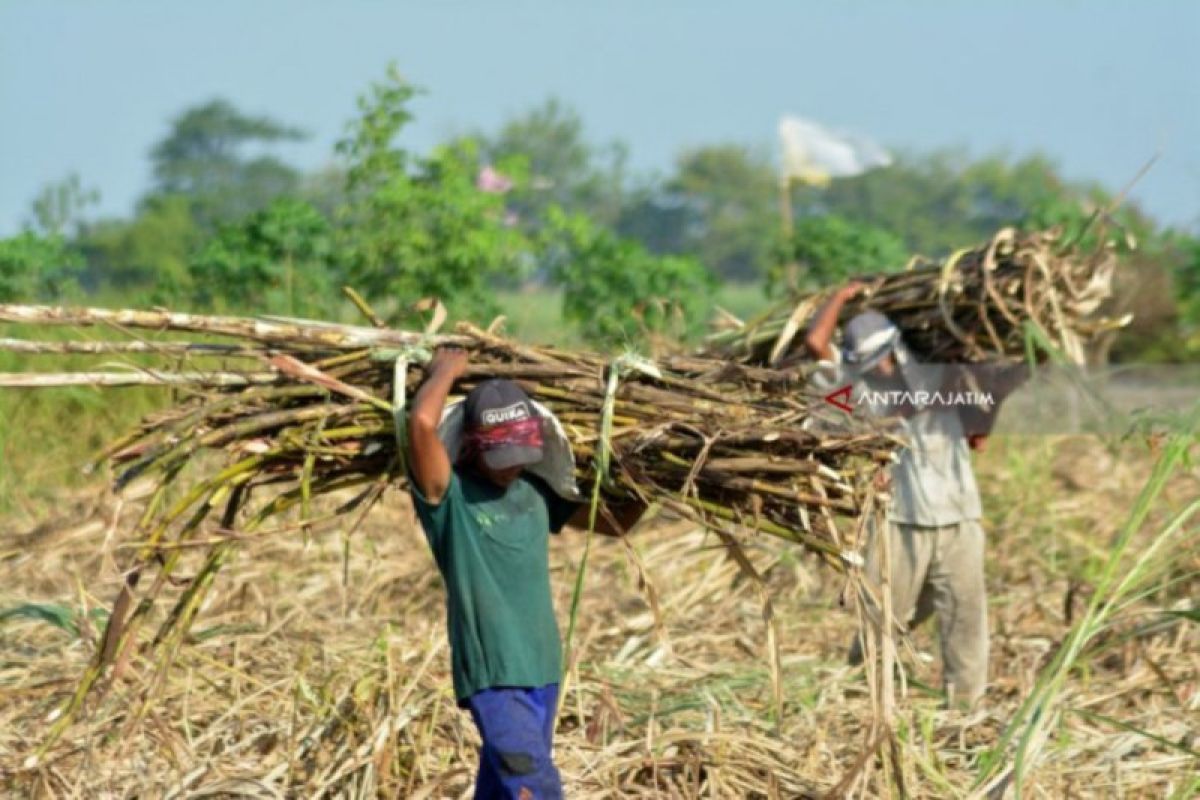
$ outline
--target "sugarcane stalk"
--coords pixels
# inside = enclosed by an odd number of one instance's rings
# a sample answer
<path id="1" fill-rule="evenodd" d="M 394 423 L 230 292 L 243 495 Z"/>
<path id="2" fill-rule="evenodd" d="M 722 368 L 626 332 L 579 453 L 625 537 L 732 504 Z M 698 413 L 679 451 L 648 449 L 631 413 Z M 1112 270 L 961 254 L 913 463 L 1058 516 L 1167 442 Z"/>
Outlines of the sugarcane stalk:
<path id="1" fill-rule="evenodd" d="M 46 342 L 4 337 L 0 337 L 0 351 L 32 355 L 111 354 L 144 354 L 177 357 L 197 356 L 258 358 L 268 351 L 264 348 L 251 346 L 210 343 L 165 341 L 161 342 L 143 341 L 78 341 Z"/>
<path id="2" fill-rule="evenodd" d="M 17 373 L 0 373 L 0 388 L 54 388 L 80 386 L 110 388 L 148 386 L 193 386 L 215 388 L 233 387 L 276 383 L 280 380 L 277 373 L 197 372 L 171 372 L 147 368 L 136 371 L 121 372 Z"/>
<path id="3" fill-rule="evenodd" d="M 321 346 L 342 349 L 356 347 L 399 347 L 426 343 L 431 337 L 405 331 L 372 328 L 315 321 L 275 318 L 271 320 L 150 310 L 79 308 L 38 305 L 0 304 L 0 321 L 36 325 L 53 325 L 79 327 L 106 326 L 121 329 L 135 329 L 197 333 L 238 338 L 269 344 Z M 431 338 L 438 344 L 472 344 L 471 340 L 460 336 L 438 336 Z"/>

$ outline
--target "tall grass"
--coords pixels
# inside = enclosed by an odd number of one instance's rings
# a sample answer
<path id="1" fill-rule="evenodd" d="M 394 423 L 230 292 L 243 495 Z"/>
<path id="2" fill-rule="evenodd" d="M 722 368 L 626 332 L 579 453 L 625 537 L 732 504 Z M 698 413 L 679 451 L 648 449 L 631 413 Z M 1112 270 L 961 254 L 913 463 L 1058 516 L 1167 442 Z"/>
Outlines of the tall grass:
<path id="1" fill-rule="evenodd" d="M 997 797 L 1011 784 L 1020 798 L 1023 782 L 1042 760 L 1048 740 L 1062 726 L 1066 689 L 1072 673 L 1086 662 L 1086 649 L 1101 633 L 1109 629 L 1118 613 L 1132 601 L 1144 597 L 1170 580 L 1175 561 L 1169 557 L 1168 549 L 1194 547 L 1198 533 L 1189 523 L 1200 508 L 1200 498 L 1189 502 L 1156 531 L 1149 541 L 1133 549 L 1134 535 L 1141 531 L 1173 473 L 1186 464 L 1200 426 L 1200 404 L 1190 414 L 1185 425 L 1169 439 L 1111 546 L 1108 558 L 1096 579 L 1093 595 L 1080 619 L 1071 627 L 1048 665 L 1040 673 L 1033 687 L 1009 721 L 998 742 L 981 758 L 975 788 Z"/>
<path id="2" fill-rule="evenodd" d="M 128 389 L 113 393 L 84 386 L 52 389 L 6 389 L 0 392 L 0 517 L 18 512 L 27 517 L 66 490 L 96 481 L 83 471 L 94 454 L 136 423 L 138 419 L 169 401 L 169 391 L 151 388 Z M 8 372 L 95 367 L 94 356 L 24 355 L 0 351 L 0 371 Z M 76 331 L 40 329 L 36 338 L 55 341 L 114 338 L 105 331 L 88 331 L 85 336 Z M 29 333 L 14 325 L 0 326 L 0 336 L 19 338 Z M 113 357 L 125 364 L 137 364 L 137 359 Z"/>

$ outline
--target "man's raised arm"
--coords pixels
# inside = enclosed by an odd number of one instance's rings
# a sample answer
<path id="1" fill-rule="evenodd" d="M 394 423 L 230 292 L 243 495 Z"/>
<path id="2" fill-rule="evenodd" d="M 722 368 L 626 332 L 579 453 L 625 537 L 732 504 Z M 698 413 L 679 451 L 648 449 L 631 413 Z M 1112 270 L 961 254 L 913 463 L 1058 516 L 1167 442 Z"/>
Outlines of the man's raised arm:
<path id="1" fill-rule="evenodd" d="M 867 285 L 858 281 L 852 281 L 836 291 L 817 313 L 809 326 L 804 342 L 807 348 L 814 357 L 827 361 L 832 359 L 833 351 L 831 343 L 840 313 L 845 303 L 865 290 Z"/>
<path id="2" fill-rule="evenodd" d="M 454 383 L 465 373 L 468 361 L 466 352 L 459 348 L 439 348 L 427 369 L 427 376 L 414 399 L 408 422 L 411 479 L 429 503 L 436 504 L 440 502 L 450 484 L 451 466 L 449 457 L 438 435 L 438 430 L 446 400 Z"/>

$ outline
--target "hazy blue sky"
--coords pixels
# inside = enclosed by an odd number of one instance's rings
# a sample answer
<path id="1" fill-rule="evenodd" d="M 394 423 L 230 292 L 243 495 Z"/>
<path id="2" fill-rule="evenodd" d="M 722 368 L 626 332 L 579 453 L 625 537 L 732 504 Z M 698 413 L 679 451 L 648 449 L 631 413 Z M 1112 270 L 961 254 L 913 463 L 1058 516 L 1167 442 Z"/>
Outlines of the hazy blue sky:
<path id="1" fill-rule="evenodd" d="M 1115 188 L 1124 183 L 1158 149 L 1164 156 L 1132 195 L 1162 221 L 1197 226 L 1200 217 L 1200 2 L 1173 2 L 766 2 L 572 2 L 565 0 L 402 2 L 163 2 L 0 0 L 0 235 L 17 229 L 40 185 L 75 171 L 102 192 L 102 213 L 125 214 L 148 184 L 147 150 L 165 132 L 167 119 L 190 104 L 218 96 L 307 129 L 314 138 L 284 152 L 301 166 L 316 167 L 330 160 L 332 145 L 354 111 L 354 98 L 394 60 L 409 78 L 428 89 L 407 142 L 421 150 L 452 132 L 491 127 L 553 94 L 578 107 L 593 139 L 627 141 L 635 168 L 666 170 L 681 147 L 733 140 L 773 147 L 777 118 L 787 111 L 862 133 L 895 148 L 926 149 L 963 144 L 973 153 L 1045 151 L 1072 177 L 1096 178 Z"/>

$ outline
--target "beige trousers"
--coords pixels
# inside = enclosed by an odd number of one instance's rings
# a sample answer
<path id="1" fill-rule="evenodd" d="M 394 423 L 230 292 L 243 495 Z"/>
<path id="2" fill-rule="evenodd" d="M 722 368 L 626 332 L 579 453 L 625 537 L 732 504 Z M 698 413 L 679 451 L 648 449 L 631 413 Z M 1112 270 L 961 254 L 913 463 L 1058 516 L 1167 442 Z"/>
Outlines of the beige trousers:
<path id="1" fill-rule="evenodd" d="M 943 661 L 943 684 L 950 702 L 973 704 L 983 695 L 986 685 L 989 647 L 984 569 L 984 534 L 977 520 L 965 520 L 956 524 L 938 527 L 927 527 L 889 522 L 892 602 L 894 616 L 911 630 L 936 613 Z M 873 535 L 868 543 L 865 568 L 868 579 L 878 586 L 881 574 L 881 557 Z M 850 650 L 850 662 L 856 664 L 862 661 L 862 643 L 856 636 Z"/>

